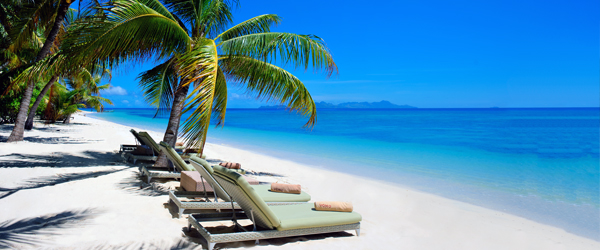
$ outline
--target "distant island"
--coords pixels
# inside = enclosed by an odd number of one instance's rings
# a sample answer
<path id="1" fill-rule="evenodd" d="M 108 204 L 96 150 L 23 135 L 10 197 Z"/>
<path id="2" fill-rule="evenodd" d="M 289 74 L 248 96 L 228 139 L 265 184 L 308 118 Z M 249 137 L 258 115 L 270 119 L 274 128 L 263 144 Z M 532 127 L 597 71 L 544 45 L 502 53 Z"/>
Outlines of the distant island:
<path id="1" fill-rule="evenodd" d="M 392 103 L 388 101 L 383 100 L 379 102 L 349 102 L 337 104 L 328 103 L 323 101 L 315 103 L 317 108 L 332 108 L 332 109 L 336 108 L 357 109 L 396 109 L 413 108 L 417 108 L 417 107 L 406 105 L 397 105 Z M 286 106 L 280 105 L 274 105 L 272 106 L 262 106 L 258 109 L 286 109 Z"/>

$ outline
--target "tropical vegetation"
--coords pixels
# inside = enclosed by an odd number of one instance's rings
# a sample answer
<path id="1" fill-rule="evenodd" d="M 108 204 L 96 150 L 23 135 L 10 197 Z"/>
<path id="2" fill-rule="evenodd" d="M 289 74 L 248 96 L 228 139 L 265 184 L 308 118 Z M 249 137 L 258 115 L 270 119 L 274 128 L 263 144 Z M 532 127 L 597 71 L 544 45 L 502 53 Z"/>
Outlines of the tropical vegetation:
<path id="1" fill-rule="evenodd" d="M 303 83 L 295 76 L 287 71 L 285 67 L 323 70 L 327 76 L 337 72 L 337 67 L 324 41 L 316 36 L 270 31 L 282 20 L 276 15 L 267 13 L 234 25 L 232 11 L 239 3 L 234 0 L 114 0 L 106 2 L 94 1 L 93 7 L 79 14 L 79 19 L 71 21 L 65 35 L 60 37 L 60 49 L 54 54 L 38 52 L 35 60 L 29 60 L 26 68 L 15 74 L 30 84 L 38 73 L 51 77 L 76 75 L 78 70 L 84 68 L 91 72 L 152 60 L 156 62 L 156 66 L 139 75 L 139 84 L 148 103 L 156 107 L 156 115 L 169 114 L 169 121 L 163 140 L 173 146 L 179 135 L 184 137 L 188 147 L 197 147 L 203 150 L 211 120 L 220 125 L 224 124 L 227 102 L 227 90 L 232 85 L 243 88 L 258 98 L 277 102 L 308 117 L 307 126 L 313 126 L 316 121 L 316 110 L 314 101 Z M 61 106 L 69 111 L 85 100 L 73 98 L 77 95 L 54 85 L 56 98 L 51 101 L 50 109 Z M 161 155 L 156 165 L 166 166 L 166 158 Z M 185 121 L 180 121 L 183 113 L 190 114 Z M 49 32 L 44 47 L 49 38 L 56 41 L 56 37 L 51 37 Z M 17 117 L 15 132 L 21 123 Z M 67 0 L 60 0 L 60 7 Z M 54 24 L 60 16 L 57 12 Z M 26 92 L 23 97 L 32 96 Z"/>
<path id="2" fill-rule="evenodd" d="M 329 76 L 338 70 L 324 41 L 317 36 L 277 32 L 271 32 L 271 28 L 280 22 L 280 17 L 272 14 L 262 15 L 232 26 L 232 9 L 238 1 L 209 0 L 116 0 L 102 6 L 102 13 L 95 13 L 74 23 L 73 28 L 65 40 L 65 53 L 76 62 L 103 64 L 107 67 L 115 66 L 131 60 L 143 61 L 153 59 L 159 62 L 157 66 L 141 74 L 139 80 L 147 101 L 157 108 L 157 114 L 169 112 L 169 123 L 162 141 L 174 146 L 179 134 L 180 119 L 183 113 L 189 112 L 189 118 L 183 122 L 182 133 L 189 147 L 196 146 L 202 150 L 206 139 L 207 129 L 213 117 L 218 125 L 222 125 L 225 117 L 227 100 L 227 83 L 231 82 L 246 89 L 260 98 L 275 100 L 309 117 L 306 126 L 312 126 L 316 121 L 316 111 L 314 102 L 308 91 L 299 79 L 274 63 L 298 67 L 324 69 Z M 166 165 L 166 158 L 159 156 L 158 166 Z M 87 51 L 94 51 L 94 56 L 88 56 Z"/>

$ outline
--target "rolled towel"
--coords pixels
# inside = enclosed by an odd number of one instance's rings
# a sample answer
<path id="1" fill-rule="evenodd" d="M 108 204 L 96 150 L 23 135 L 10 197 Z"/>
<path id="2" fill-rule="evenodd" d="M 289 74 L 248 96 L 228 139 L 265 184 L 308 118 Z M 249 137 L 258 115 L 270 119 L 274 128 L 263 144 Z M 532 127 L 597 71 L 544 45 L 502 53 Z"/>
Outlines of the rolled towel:
<path id="1" fill-rule="evenodd" d="M 315 208 L 315 210 L 322 211 L 331 211 L 348 212 L 352 212 L 353 208 L 352 203 L 348 202 L 338 202 L 326 201 L 322 201 L 320 202 L 314 202 Z"/>
<path id="2" fill-rule="evenodd" d="M 272 183 L 271 186 L 271 191 L 276 192 L 288 193 L 299 194 L 301 193 L 301 185 L 297 184 L 292 184 L 276 183 Z"/>
<path id="3" fill-rule="evenodd" d="M 225 162 L 221 162 L 223 163 L 219 163 L 219 165 L 229 169 L 239 169 L 241 168 L 241 164 L 239 163 Z"/>
<path id="4" fill-rule="evenodd" d="M 184 143 L 182 142 L 176 142 L 175 146 L 184 146 Z"/>

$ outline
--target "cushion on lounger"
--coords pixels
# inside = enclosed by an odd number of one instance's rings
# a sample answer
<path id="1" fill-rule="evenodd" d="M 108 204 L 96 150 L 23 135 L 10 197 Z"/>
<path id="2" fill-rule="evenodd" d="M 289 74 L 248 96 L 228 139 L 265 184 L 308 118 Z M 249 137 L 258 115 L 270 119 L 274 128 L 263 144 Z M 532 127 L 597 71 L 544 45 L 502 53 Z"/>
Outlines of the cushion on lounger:
<path id="1" fill-rule="evenodd" d="M 348 212 L 352 212 L 353 208 L 353 206 L 351 203 L 347 202 L 326 201 L 317 201 L 319 202 L 314 202 L 314 206 L 315 210 L 324 211 L 329 211 Z"/>
<path id="2" fill-rule="evenodd" d="M 280 226 L 276 229 L 281 231 L 286 230 L 319 227 L 332 226 L 357 223 L 362 219 L 361 215 L 355 212 L 344 212 L 322 211 L 314 210 L 314 203 L 307 203 L 305 204 L 278 206 L 268 206 L 271 210 L 280 220 Z"/>
<path id="3" fill-rule="evenodd" d="M 212 167 L 215 175 L 224 179 L 230 181 L 239 187 L 244 193 L 243 197 L 253 203 L 259 211 L 255 211 L 255 214 L 259 212 L 263 214 L 275 228 L 279 227 L 280 223 L 279 219 L 271 210 L 264 201 L 260 197 L 253 188 L 240 174 L 229 169 L 225 168 L 221 166 L 216 165 Z M 238 203 L 242 202 L 232 194 L 231 194 Z"/>
<path id="4" fill-rule="evenodd" d="M 276 192 L 287 193 L 300 194 L 301 192 L 301 185 L 296 184 L 276 183 L 272 183 L 271 186 L 271 191 Z"/>
<path id="5" fill-rule="evenodd" d="M 280 193 L 270 191 L 271 187 L 270 183 L 265 185 L 256 185 L 252 186 L 257 194 L 266 202 L 306 202 L 310 201 L 311 197 L 307 192 L 301 192 L 300 194 Z"/>
<path id="6" fill-rule="evenodd" d="M 201 177 L 200 173 L 197 171 L 182 171 L 181 173 L 181 177 L 180 186 L 186 191 L 196 191 L 201 192 L 205 190 L 205 188 L 207 192 L 213 192 L 213 189 L 207 181 Z"/>
<path id="7" fill-rule="evenodd" d="M 213 186 L 217 195 L 217 196 L 226 201 L 230 201 L 229 197 L 221 188 L 218 183 L 217 184 L 213 178 L 213 176 L 214 172 L 212 167 L 209 164 L 209 163 L 202 159 L 196 156 L 192 156 L 190 159 L 191 164 L 192 162 L 192 167 L 193 167 L 209 182 L 211 186 Z M 204 176 L 207 172 L 209 176 Z"/>

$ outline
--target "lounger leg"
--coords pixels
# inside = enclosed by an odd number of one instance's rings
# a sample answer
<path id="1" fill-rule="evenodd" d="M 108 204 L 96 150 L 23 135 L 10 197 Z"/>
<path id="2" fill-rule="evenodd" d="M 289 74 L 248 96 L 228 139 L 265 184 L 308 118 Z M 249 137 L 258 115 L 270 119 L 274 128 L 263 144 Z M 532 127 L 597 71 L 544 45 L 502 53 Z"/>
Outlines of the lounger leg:
<path id="1" fill-rule="evenodd" d="M 255 240 L 255 245 L 258 245 L 259 244 L 259 240 L 257 240 L 259 239 Z"/>
<path id="2" fill-rule="evenodd" d="M 356 234 L 358 238 L 360 235 L 360 229 L 356 229 Z"/>
<path id="3" fill-rule="evenodd" d="M 134 158 L 133 161 L 134 166 L 135 165 L 137 160 L 137 159 Z"/>
<path id="4" fill-rule="evenodd" d="M 151 176 L 147 176 L 147 182 L 149 185 L 152 177 Z"/>
<path id="5" fill-rule="evenodd" d="M 216 243 L 208 243 L 208 250 L 213 250 L 214 247 Z"/>
<path id="6" fill-rule="evenodd" d="M 183 208 L 179 208 L 179 215 L 178 213 L 179 217 L 177 218 L 181 218 L 182 215 L 184 210 Z"/>

